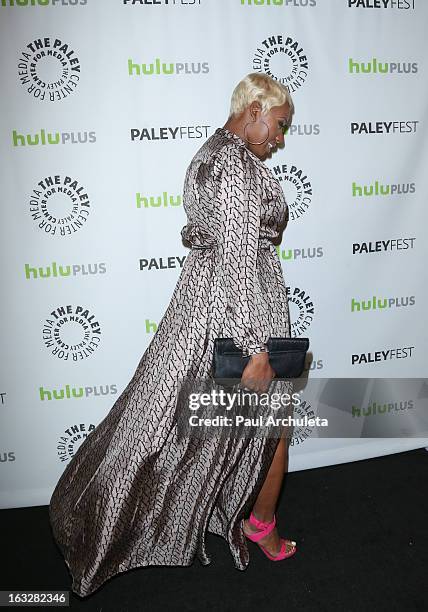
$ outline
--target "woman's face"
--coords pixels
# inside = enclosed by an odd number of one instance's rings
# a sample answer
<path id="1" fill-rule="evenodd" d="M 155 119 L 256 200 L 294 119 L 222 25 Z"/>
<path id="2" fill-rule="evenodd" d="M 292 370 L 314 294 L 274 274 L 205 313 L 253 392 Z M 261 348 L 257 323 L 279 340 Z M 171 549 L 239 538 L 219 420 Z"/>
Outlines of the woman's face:
<path id="1" fill-rule="evenodd" d="M 246 125 L 245 134 L 248 139 L 248 147 L 255 155 L 261 159 L 265 159 L 275 150 L 278 145 L 281 146 L 284 144 L 284 131 L 288 127 L 291 116 L 289 104 L 287 102 L 280 106 L 272 107 L 268 113 L 263 116 L 260 105 L 255 101 L 248 107 L 248 116 L 244 123 Z M 261 144 L 251 144 L 251 142 L 259 143 Z"/>

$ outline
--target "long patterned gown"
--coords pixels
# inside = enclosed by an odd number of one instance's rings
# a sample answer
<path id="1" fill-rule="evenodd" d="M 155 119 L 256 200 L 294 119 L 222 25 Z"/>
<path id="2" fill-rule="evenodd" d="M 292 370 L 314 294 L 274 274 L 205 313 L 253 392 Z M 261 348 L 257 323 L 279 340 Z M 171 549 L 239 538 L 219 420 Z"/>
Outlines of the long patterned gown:
<path id="1" fill-rule="evenodd" d="M 224 128 L 218 128 L 197 151 L 185 174 L 183 200 L 188 222 L 180 232 L 186 244 L 191 246 L 166 311 L 132 378 L 105 417 L 82 443 L 60 477 L 51 497 L 49 511 L 52 530 L 72 577 L 72 591 L 83 597 L 94 592 L 110 577 L 133 568 L 153 565 L 188 566 L 197 558 L 204 566 L 212 562 L 206 547 L 206 532 L 222 536 L 229 547 L 235 568 L 245 570 L 249 562 L 249 552 L 240 520 L 249 514 L 263 483 L 280 438 L 266 436 L 217 439 L 213 437 L 180 437 L 177 433 L 177 412 L 187 410 L 179 393 L 180 382 L 190 376 L 209 378 L 215 337 L 232 337 L 245 354 L 259 353 L 270 336 L 291 336 L 287 293 L 279 257 L 272 241 L 280 235 L 288 220 L 288 208 L 280 185 L 267 166 L 250 151 L 240 137 Z"/>

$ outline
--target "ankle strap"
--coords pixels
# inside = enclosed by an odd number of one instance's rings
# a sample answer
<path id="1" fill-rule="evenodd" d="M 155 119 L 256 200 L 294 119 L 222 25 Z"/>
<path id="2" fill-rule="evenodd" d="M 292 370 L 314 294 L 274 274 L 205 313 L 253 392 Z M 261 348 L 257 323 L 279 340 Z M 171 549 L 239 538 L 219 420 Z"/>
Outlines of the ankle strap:
<path id="1" fill-rule="evenodd" d="M 269 523 L 258 520 L 251 512 L 249 519 L 250 523 L 256 527 L 261 530 L 255 533 L 247 534 L 247 537 L 254 542 L 257 542 L 266 536 L 275 528 L 276 521 L 275 514 L 273 520 Z"/>
<path id="2" fill-rule="evenodd" d="M 274 513 L 273 520 L 270 522 L 265 522 L 258 519 L 254 516 L 253 512 L 250 512 L 249 522 L 257 528 L 260 529 L 265 529 L 273 524 L 272 529 L 271 527 L 270 531 L 275 527 L 276 521 L 276 517 Z"/>

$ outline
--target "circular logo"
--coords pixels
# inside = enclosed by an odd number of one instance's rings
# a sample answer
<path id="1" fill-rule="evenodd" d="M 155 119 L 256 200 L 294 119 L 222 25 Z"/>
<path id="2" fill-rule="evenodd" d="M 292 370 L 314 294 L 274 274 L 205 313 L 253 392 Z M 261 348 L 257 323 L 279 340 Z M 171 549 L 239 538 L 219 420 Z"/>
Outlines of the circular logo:
<path id="1" fill-rule="evenodd" d="M 21 52 L 18 64 L 18 74 L 20 82 L 33 97 L 47 102 L 55 102 L 63 99 L 72 93 L 79 83 L 81 69 L 80 62 L 73 48 L 66 42 L 58 38 L 45 37 L 34 40 L 27 45 L 25 50 Z"/>
<path id="2" fill-rule="evenodd" d="M 291 94 L 301 87 L 307 78 L 308 72 L 308 61 L 304 50 L 298 41 L 291 37 L 281 35 L 273 35 L 260 42 L 253 56 L 252 67 L 254 71 L 267 73 L 265 74 L 287 86 Z"/>
<path id="3" fill-rule="evenodd" d="M 311 298 L 306 291 L 298 287 L 291 289 L 291 287 L 287 287 L 287 292 L 289 301 L 291 325 L 291 336 L 296 337 L 301 336 L 309 327 L 314 317 L 314 305 Z"/>
<path id="4" fill-rule="evenodd" d="M 88 436 L 96 427 L 94 424 L 85 424 L 81 423 L 72 425 L 66 429 L 60 437 L 57 444 L 57 451 L 61 462 L 67 461 L 73 457 L 77 449 Z"/>
<path id="5" fill-rule="evenodd" d="M 297 166 L 284 163 L 273 167 L 273 171 L 275 176 L 280 183 L 284 193 L 289 209 L 289 220 L 295 220 L 301 217 L 308 209 L 312 203 L 313 193 L 313 187 L 310 179 L 305 171 Z"/>
<path id="6" fill-rule="evenodd" d="M 294 427 L 292 436 L 290 442 L 290 446 L 300 445 L 310 436 L 313 430 L 313 426 L 305 425 L 305 416 L 307 420 L 315 418 L 317 412 L 312 407 L 310 403 L 302 400 L 299 405 L 294 407 L 293 419 L 298 422 Z"/>
<path id="7" fill-rule="evenodd" d="M 87 221 L 90 210 L 90 203 L 85 188 L 75 179 L 66 175 L 51 175 L 41 179 L 33 190 L 29 200 L 29 208 L 31 216 L 41 231 L 53 236 L 69 236 L 80 230 Z"/>
<path id="8" fill-rule="evenodd" d="M 77 306 L 67 305 L 58 307 L 50 313 L 50 317 L 45 320 L 43 328 L 43 338 L 45 345 L 51 352 L 51 354 L 62 360 L 76 362 L 84 359 L 92 355 L 92 354 L 99 345 L 101 338 L 101 331 L 100 326 L 94 315 L 90 310 L 79 305 Z"/>

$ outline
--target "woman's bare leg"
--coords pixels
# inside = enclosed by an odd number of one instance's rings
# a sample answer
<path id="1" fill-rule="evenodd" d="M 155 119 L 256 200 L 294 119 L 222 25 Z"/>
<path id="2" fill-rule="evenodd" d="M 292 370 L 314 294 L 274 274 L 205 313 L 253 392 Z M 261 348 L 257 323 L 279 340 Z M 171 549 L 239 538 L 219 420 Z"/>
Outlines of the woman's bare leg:
<path id="1" fill-rule="evenodd" d="M 273 518 L 283 480 L 284 474 L 288 466 L 288 451 L 286 441 L 283 437 L 279 442 L 267 475 L 253 508 L 253 513 L 258 519 L 269 523 Z"/>
<path id="2" fill-rule="evenodd" d="M 273 518 L 282 484 L 284 475 L 288 468 L 288 440 L 281 437 L 276 450 L 272 462 L 265 480 L 253 507 L 253 513 L 256 518 L 265 522 L 270 522 Z M 268 551 L 275 555 L 280 550 L 280 539 L 276 526 L 273 531 L 264 538 L 259 541 Z M 253 533 L 259 531 L 247 520 L 244 521 L 244 531 L 248 533 Z M 293 545 L 287 541 L 287 552 L 293 548 Z"/>

